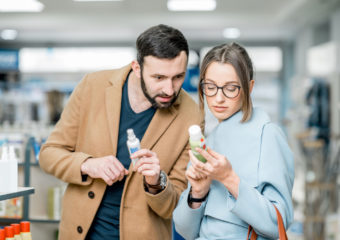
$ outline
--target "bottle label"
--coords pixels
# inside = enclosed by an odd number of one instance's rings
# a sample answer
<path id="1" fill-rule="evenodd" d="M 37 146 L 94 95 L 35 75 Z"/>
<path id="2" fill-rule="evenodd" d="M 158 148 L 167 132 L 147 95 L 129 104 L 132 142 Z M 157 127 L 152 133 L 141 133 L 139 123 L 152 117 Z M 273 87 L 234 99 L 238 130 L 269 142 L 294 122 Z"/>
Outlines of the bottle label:
<path id="1" fill-rule="evenodd" d="M 130 154 L 134 154 L 133 153 L 139 150 L 139 148 L 137 147 L 133 148 L 130 148 Z"/>
<path id="2" fill-rule="evenodd" d="M 141 148 L 137 147 L 131 147 L 130 149 L 129 147 L 130 155 L 134 153 L 135 152 L 136 152 Z M 139 159 L 140 158 L 133 158 L 135 159 L 130 159 L 132 160 L 133 166 L 134 166 Z"/>
<path id="3" fill-rule="evenodd" d="M 206 163 L 206 159 L 194 149 L 199 148 L 201 148 L 205 150 L 206 150 L 206 146 L 204 138 L 201 138 L 200 141 L 191 141 L 191 140 L 189 141 L 191 148 L 192 151 L 196 158 L 202 162 Z"/>

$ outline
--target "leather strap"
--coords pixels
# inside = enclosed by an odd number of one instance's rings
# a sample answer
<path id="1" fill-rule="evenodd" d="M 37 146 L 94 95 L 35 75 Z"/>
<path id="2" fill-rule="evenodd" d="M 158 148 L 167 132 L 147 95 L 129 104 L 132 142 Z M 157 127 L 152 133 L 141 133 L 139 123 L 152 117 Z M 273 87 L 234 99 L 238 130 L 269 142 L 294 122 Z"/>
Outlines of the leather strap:
<path id="1" fill-rule="evenodd" d="M 274 204 L 275 211 L 276 210 L 278 226 L 279 238 L 279 240 L 288 240 L 288 237 L 287 237 L 283 222 L 282 217 L 280 213 Z M 252 226 L 249 225 L 248 230 L 247 236 L 247 240 L 249 239 L 249 235 L 251 232 L 250 239 L 251 240 L 255 240 L 257 239 L 257 235 L 255 231 L 253 230 Z"/>

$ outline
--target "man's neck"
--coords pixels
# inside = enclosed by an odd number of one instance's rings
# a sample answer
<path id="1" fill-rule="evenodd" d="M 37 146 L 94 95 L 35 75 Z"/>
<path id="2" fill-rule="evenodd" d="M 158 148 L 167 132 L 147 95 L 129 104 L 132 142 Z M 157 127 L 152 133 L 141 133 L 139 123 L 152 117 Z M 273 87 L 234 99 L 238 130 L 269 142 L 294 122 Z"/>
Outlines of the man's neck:
<path id="1" fill-rule="evenodd" d="M 152 106 L 151 104 L 145 96 L 142 90 L 141 85 L 141 79 L 137 78 L 134 73 L 135 72 L 131 71 L 128 78 L 128 97 L 130 105 L 132 109 L 135 113 L 139 113 L 144 111 L 148 109 Z"/>

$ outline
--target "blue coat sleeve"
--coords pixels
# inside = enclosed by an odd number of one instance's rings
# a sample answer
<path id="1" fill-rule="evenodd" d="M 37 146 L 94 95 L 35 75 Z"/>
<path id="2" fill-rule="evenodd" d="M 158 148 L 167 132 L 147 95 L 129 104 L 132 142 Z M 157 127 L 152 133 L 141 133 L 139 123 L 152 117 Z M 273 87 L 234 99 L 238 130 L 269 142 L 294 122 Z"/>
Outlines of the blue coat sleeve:
<path id="1" fill-rule="evenodd" d="M 253 227 L 258 234 L 268 238 L 278 239 L 277 216 L 273 204 L 277 207 L 282 216 L 286 230 L 293 220 L 292 190 L 294 179 L 294 159 L 285 137 L 279 127 L 272 123 L 267 123 L 263 129 L 261 143 L 261 152 L 258 167 L 258 186 L 255 188 L 245 181 L 241 179 L 239 186 L 239 194 L 237 200 L 230 195 L 229 196 L 231 204 L 229 205 L 230 211 Z"/>
<path id="2" fill-rule="evenodd" d="M 189 185 L 187 189 L 182 193 L 178 204 L 176 208 L 173 213 L 173 219 L 175 226 L 176 231 L 183 237 L 187 240 L 189 240 L 197 238 L 199 234 L 201 222 L 202 218 L 203 218 L 206 202 L 203 202 L 200 207 L 201 208 L 195 209 L 190 208 L 187 201 L 189 192 L 191 186 Z"/>

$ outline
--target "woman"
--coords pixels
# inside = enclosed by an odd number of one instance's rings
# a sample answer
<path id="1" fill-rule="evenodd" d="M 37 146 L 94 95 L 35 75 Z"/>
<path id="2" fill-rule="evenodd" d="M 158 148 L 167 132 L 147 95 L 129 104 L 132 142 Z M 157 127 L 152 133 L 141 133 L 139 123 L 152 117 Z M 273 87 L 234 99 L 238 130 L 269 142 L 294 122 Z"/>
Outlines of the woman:
<path id="1" fill-rule="evenodd" d="M 201 162 L 190 152 L 190 161 L 186 173 L 189 184 L 188 188 L 182 193 L 179 203 L 173 215 L 176 230 L 186 239 L 247 239 L 248 226 L 252 226 L 260 239 L 278 239 L 277 217 L 274 205 L 281 214 L 286 229 L 293 220 L 292 191 L 294 176 L 294 164 L 293 157 L 286 140 L 279 127 L 272 123 L 266 113 L 257 108 L 253 108 L 250 95 L 254 85 L 252 63 L 245 49 L 238 44 L 234 43 L 217 46 L 209 51 L 202 62 L 199 87 L 200 105 L 204 109 L 204 94 L 210 110 L 219 121 L 218 125 L 207 139 L 208 150 L 196 149 L 200 154 L 206 158 L 206 163 Z"/>

